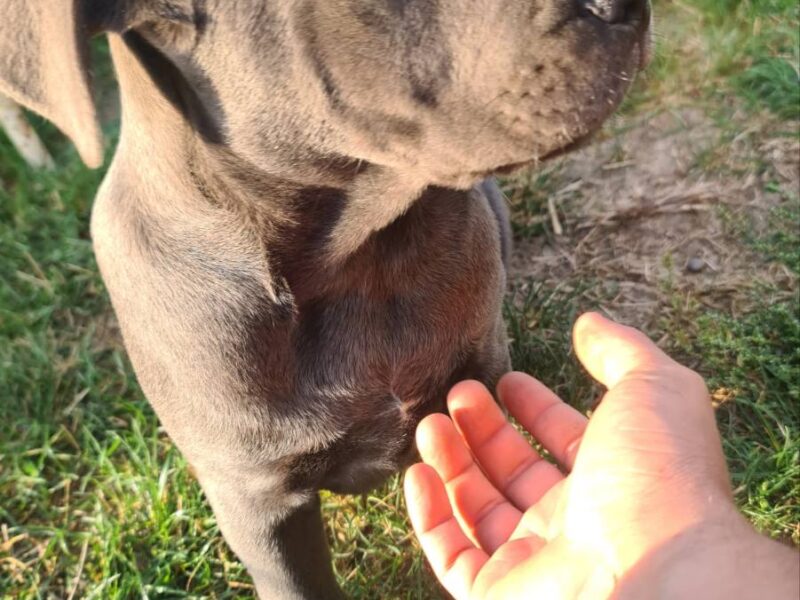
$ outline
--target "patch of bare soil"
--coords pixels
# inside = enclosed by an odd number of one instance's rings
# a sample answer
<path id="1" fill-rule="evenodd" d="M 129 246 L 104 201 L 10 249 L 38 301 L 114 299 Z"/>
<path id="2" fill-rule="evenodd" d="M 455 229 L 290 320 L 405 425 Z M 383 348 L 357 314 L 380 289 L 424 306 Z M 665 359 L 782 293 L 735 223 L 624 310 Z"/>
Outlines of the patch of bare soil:
<path id="1" fill-rule="evenodd" d="M 797 278 L 787 268 L 756 253 L 733 224 L 746 222 L 749 236 L 762 237 L 769 226 L 769 211 L 786 200 L 779 190 L 800 190 L 800 146 L 794 137 L 771 137 L 758 134 L 759 129 L 744 130 L 727 143 L 721 143 L 721 130 L 698 108 L 664 113 L 630 124 L 623 131 L 544 168 L 552 169 L 558 184 L 549 201 L 547 219 L 549 234 L 517 241 L 510 268 L 511 281 L 529 278 L 565 286 L 574 281 L 595 282 L 586 299 L 622 321 L 652 331 L 661 310 L 677 297 L 692 297 L 703 304 L 735 315 L 753 304 L 753 288 L 764 281 L 789 294 L 797 292 Z M 521 188 L 514 184 L 505 190 L 512 201 Z M 764 192 L 766 181 L 779 182 L 773 192 Z"/>

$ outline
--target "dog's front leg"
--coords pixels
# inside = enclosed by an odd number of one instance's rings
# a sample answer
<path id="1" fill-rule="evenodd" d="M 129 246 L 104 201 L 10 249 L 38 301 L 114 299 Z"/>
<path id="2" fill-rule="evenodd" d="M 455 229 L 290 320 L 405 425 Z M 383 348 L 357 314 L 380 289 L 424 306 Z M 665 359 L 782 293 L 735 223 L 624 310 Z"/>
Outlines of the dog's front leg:
<path id="1" fill-rule="evenodd" d="M 344 598 L 332 572 L 330 555 L 320 513 L 320 502 L 317 493 L 298 495 L 279 495 L 253 492 L 251 482 L 243 478 L 220 475 L 205 477 L 198 472 L 199 478 L 213 508 L 220 528 L 227 542 L 247 568 L 252 577 L 261 600 L 335 600 Z"/>
<path id="2" fill-rule="evenodd" d="M 153 218 L 158 212 L 139 195 L 132 194 L 126 178 L 116 179 L 114 168 L 94 206 L 92 229 L 95 251 L 125 339 L 125 344 L 140 383 L 167 432 L 191 465 L 210 502 L 225 539 L 251 573 L 261 600 L 322 600 L 342 598 L 332 570 L 314 479 L 292 470 L 298 458 L 324 447 L 341 435 L 325 404 L 296 394 L 295 353 L 291 342 L 296 327 L 293 310 L 268 295 L 263 285 L 269 278 L 258 260 L 231 258 L 227 247 L 247 247 L 231 233 L 222 233 L 217 223 L 196 226 L 197 216 L 187 208 L 175 219 Z"/>

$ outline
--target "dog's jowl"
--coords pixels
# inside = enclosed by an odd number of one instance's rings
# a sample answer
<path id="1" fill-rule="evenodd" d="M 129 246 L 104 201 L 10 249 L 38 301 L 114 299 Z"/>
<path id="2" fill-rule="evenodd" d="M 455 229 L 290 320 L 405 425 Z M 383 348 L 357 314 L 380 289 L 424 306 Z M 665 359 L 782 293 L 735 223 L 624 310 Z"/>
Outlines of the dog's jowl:
<path id="1" fill-rule="evenodd" d="M 318 489 L 361 493 L 413 459 L 413 431 L 424 414 L 443 410 L 446 391 L 458 379 L 475 378 L 491 385 L 509 366 L 501 306 L 509 229 L 502 197 L 488 176 L 556 156 L 585 140 L 615 108 L 647 55 L 649 7 L 639 0 L 4 0 L 0 31 L 0 90 L 59 124 L 90 166 L 101 164 L 103 149 L 90 91 L 89 37 L 108 33 L 121 92 L 122 128 L 119 145 L 93 209 L 92 230 L 95 250 L 141 386 L 176 444 L 191 462 L 229 544 L 247 566 L 263 599 L 339 598 L 319 514 Z"/>

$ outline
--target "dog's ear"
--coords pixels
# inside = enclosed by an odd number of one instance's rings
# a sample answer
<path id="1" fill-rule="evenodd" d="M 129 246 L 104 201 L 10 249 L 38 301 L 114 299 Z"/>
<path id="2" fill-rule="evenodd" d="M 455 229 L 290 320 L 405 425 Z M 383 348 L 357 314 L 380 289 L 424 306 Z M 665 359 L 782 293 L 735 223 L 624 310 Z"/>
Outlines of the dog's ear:
<path id="1" fill-rule="evenodd" d="M 88 64 L 88 43 L 91 32 L 86 20 L 88 9 L 86 0 L 2 0 L 2 15 L 0 19 L 0 92 L 52 121 L 72 139 L 85 163 L 91 167 L 99 167 L 103 160 L 103 146 L 90 86 Z"/>

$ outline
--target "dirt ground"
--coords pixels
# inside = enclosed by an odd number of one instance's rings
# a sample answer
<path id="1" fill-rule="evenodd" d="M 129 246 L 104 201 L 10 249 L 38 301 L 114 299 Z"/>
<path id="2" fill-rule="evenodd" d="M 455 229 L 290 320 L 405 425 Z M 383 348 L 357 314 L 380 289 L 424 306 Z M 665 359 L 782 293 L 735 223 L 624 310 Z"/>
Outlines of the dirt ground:
<path id="1" fill-rule="evenodd" d="M 549 194 L 547 212 L 530 218 L 543 221 L 549 234 L 516 241 L 510 272 L 512 281 L 530 278 L 568 287 L 577 281 L 592 282 L 587 299 L 626 323 L 654 332 L 659 312 L 675 293 L 691 296 L 703 304 L 735 315 L 752 304 L 752 287 L 766 281 L 788 294 L 797 292 L 797 277 L 781 264 L 769 262 L 751 248 L 732 225 L 746 218 L 753 236 L 762 234 L 769 225 L 770 209 L 781 204 L 784 192 L 795 193 L 800 189 L 800 144 L 795 136 L 764 136 L 756 123 L 727 140 L 711 118 L 698 108 L 664 112 L 635 120 L 618 118 L 601 140 L 544 168 L 550 170 L 556 183 L 554 194 Z M 504 188 L 514 206 L 523 190 L 521 180 Z M 778 181 L 774 192 L 763 193 L 764 181 Z"/>

